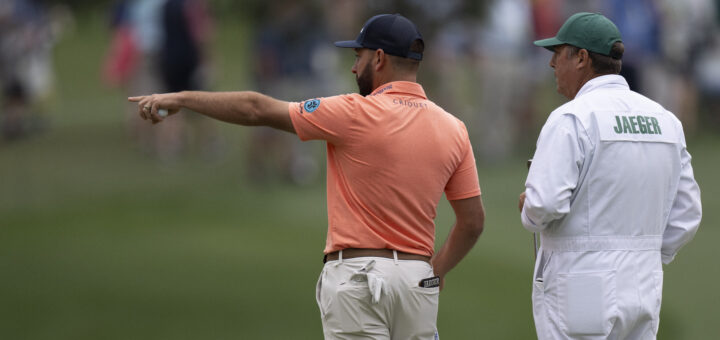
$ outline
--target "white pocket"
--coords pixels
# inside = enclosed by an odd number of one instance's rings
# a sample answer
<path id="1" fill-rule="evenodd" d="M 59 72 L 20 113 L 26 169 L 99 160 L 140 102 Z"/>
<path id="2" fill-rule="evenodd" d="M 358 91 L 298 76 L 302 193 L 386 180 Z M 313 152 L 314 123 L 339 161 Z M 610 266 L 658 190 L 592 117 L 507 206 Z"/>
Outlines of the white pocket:
<path id="1" fill-rule="evenodd" d="M 661 307 L 662 300 L 663 278 L 663 271 L 654 271 L 652 276 L 654 285 L 653 290 L 655 294 L 653 300 L 654 304 L 652 306 L 652 325 L 654 330 L 654 334 L 657 334 L 659 326 L 660 311 Z"/>
<path id="2" fill-rule="evenodd" d="M 569 335 L 607 335 L 612 326 L 612 320 L 617 311 L 615 271 L 603 271 L 600 272 L 560 274 L 558 279 L 559 289 L 558 293 L 560 312 L 560 316 Z"/>
<path id="3" fill-rule="evenodd" d="M 323 303 L 323 297 L 324 297 L 322 293 L 323 285 L 323 278 L 325 275 L 325 269 L 323 269 L 319 276 L 316 286 L 316 301 L 320 310 L 321 318 L 325 318 L 326 313 L 327 309 L 327 302 Z"/>
<path id="4" fill-rule="evenodd" d="M 535 280 L 533 284 L 532 298 L 533 306 L 533 315 L 538 339 L 547 339 L 551 338 L 546 332 L 548 322 L 546 312 L 545 290 L 545 286 L 543 281 L 539 280 Z"/>

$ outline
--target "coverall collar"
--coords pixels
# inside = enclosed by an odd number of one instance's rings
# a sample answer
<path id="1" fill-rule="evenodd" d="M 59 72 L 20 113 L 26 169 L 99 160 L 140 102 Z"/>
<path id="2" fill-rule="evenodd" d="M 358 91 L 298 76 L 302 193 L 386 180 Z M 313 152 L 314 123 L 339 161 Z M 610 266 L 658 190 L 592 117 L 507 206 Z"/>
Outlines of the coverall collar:
<path id="1" fill-rule="evenodd" d="M 584 94 L 592 91 L 599 88 L 615 88 L 628 89 L 629 91 L 629 86 L 626 80 L 622 76 L 618 75 L 603 75 L 592 79 L 586 82 L 581 88 L 575 97 L 576 98 Z"/>

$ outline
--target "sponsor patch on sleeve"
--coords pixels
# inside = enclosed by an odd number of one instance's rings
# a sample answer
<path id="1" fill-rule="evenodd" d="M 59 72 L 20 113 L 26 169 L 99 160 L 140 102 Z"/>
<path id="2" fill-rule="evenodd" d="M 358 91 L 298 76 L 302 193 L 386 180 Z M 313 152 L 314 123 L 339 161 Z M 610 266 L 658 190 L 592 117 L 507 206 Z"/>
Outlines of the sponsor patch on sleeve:
<path id="1" fill-rule="evenodd" d="M 304 102 L 303 106 L 302 106 L 305 111 L 305 112 L 310 113 L 314 112 L 319 107 L 321 102 L 320 99 L 312 99 Z"/>

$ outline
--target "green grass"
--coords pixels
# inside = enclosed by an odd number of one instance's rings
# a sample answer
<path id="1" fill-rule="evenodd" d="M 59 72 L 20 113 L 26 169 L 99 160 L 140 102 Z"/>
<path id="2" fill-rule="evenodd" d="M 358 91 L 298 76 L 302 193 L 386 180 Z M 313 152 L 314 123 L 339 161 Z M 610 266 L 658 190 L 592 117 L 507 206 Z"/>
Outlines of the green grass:
<path id="1" fill-rule="evenodd" d="M 248 128 L 221 126 L 231 150 L 223 162 L 207 163 L 194 155 L 169 165 L 152 160 L 137 151 L 134 141 L 125 133 L 122 92 L 99 87 L 97 70 L 104 46 L 99 15 L 81 20 L 76 34 L 63 41 L 57 50 L 59 87 L 48 133 L 0 147 L 0 339 L 321 339 L 320 317 L 314 299 L 314 286 L 322 265 L 320 256 L 325 242 L 326 212 L 323 180 L 311 186 L 298 187 L 275 183 L 254 186 L 245 179 L 242 148 Z M 485 231 L 475 249 L 448 277 L 441 298 L 439 328 L 443 339 L 530 339 L 534 337 L 530 300 L 532 261 L 532 235 L 521 228 L 515 205 L 524 181 L 524 157 L 512 162 L 478 169 L 488 216 Z M 660 339 L 720 339 L 720 327 L 714 326 L 720 294 L 717 289 L 720 272 L 717 255 L 720 183 L 717 179 L 719 139 L 715 134 L 689 140 L 697 178 L 703 191 L 705 216 L 697 237 L 666 270 Z M 223 76 L 218 78 L 218 89 L 231 89 L 245 84 L 244 53 L 237 46 L 244 36 L 241 24 L 228 25 L 220 29 L 216 54 Z M 453 218 L 448 204 L 443 202 L 438 213 L 438 243 L 444 241 Z"/>

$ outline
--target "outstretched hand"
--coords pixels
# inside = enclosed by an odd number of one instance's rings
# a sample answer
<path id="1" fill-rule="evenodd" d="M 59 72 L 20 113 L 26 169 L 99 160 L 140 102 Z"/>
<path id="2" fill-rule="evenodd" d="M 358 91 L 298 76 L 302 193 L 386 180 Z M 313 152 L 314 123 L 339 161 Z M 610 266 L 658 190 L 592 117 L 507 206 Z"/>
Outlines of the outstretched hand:
<path id="1" fill-rule="evenodd" d="M 168 93 L 164 94 L 157 94 L 142 96 L 128 97 L 128 101 L 138 103 L 138 110 L 140 117 L 146 120 L 150 119 L 153 124 L 161 122 L 166 116 L 159 114 L 159 110 L 167 110 L 167 116 L 177 113 L 180 108 L 178 93 Z"/>

